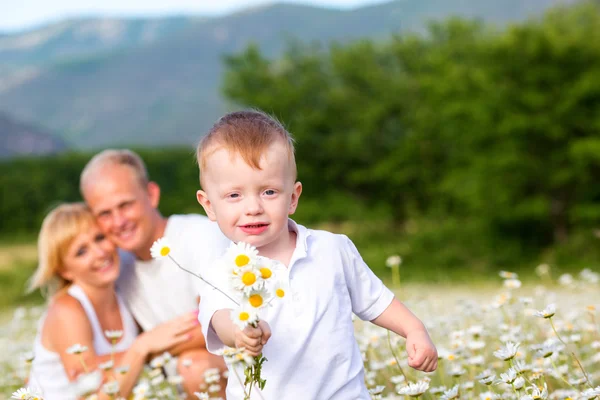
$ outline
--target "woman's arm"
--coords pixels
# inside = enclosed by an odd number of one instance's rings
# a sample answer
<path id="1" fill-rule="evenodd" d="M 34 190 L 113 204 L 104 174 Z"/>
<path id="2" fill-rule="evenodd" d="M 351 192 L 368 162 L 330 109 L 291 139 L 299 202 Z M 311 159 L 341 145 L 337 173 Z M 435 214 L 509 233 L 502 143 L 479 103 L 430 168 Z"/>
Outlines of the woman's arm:
<path id="1" fill-rule="evenodd" d="M 110 355 L 97 356 L 93 347 L 93 331 L 84 309 L 78 301 L 70 296 L 62 296 L 51 304 L 42 330 L 42 341 L 49 349 L 58 353 L 70 381 L 74 381 L 80 375 L 97 369 L 99 364 L 110 359 Z M 128 397 L 137 381 L 149 354 L 160 351 L 188 340 L 187 332 L 191 327 L 177 321 L 177 323 L 167 323 L 159 326 L 151 331 L 140 334 L 129 349 L 114 356 L 115 363 L 113 370 L 120 366 L 128 366 L 128 372 L 124 374 L 116 374 L 109 371 L 103 373 L 104 381 L 115 380 L 119 383 L 119 392 L 121 396 Z M 80 354 L 71 354 L 67 350 L 76 343 L 87 347 L 87 351 Z M 97 393 L 102 400 L 111 398 L 99 390 Z"/>

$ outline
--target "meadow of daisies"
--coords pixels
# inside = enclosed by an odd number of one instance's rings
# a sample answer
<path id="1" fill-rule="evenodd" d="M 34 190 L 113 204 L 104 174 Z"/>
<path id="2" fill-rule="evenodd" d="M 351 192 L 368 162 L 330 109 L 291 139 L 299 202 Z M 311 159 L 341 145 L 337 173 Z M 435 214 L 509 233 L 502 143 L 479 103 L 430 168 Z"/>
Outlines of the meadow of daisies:
<path id="1" fill-rule="evenodd" d="M 466 285 L 396 286 L 396 293 L 427 325 L 438 348 L 440 360 L 438 370 L 428 375 L 408 368 L 403 339 L 368 323 L 355 320 L 356 336 L 364 357 L 367 385 L 374 399 L 600 399 L 600 330 L 597 308 L 600 304 L 600 274 L 586 268 L 576 275 L 565 274 L 554 278 L 549 266 L 541 265 L 536 270 L 539 279 L 522 283 L 514 273 L 501 272 L 496 284 Z M 4 316 L 1 323 L 0 398 L 31 399 L 35 393 L 21 389 L 28 372 L 36 322 L 44 309 L 39 307 L 19 308 Z M 181 378 L 172 375 L 166 379 L 162 372 L 174 362 L 167 354 L 152 361 L 132 394 L 131 399 L 176 399 Z M 220 377 L 218 371 L 208 371 L 205 387 L 198 388 L 197 398 L 214 399 L 218 397 Z M 81 392 L 100 386 L 112 398 L 118 398 L 118 387 L 111 381 L 101 383 L 93 373 L 81 381 Z M 233 351 L 228 356 L 229 362 L 252 361 Z M 101 367 L 115 374 L 126 372 L 114 370 L 110 362 Z"/>

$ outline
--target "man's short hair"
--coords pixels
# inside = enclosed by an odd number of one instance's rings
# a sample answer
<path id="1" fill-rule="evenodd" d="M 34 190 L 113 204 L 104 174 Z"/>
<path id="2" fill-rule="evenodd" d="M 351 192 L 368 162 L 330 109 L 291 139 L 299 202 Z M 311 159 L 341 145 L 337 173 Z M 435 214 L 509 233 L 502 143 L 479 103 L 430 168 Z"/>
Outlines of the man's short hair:
<path id="1" fill-rule="evenodd" d="M 197 147 L 197 159 L 200 171 L 200 177 L 202 181 L 202 172 L 206 167 L 206 158 L 221 146 L 230 152 L 239 154 L 248 165 L 256 169 L 260 169 L 260 159 L 270 145 L 277 141 L 284 143 L 294 167 L 294 178 L 295 174 L 294 141 L 291 135 L 277 119 L 261 111 L 255 110 L 248 110 L 229 113 L 220 118 L 200 141 Z"/>
<path id="2" fill-rule="evenodd" d="M 149 181 L 148 173 L 144 162 L 138 154 L 128 149 L 107 149 L 95 155 L 85 166 L 80 176 L 80 191 L 83 197 L 83 191 L 86 181 L 97 171 L 107 166 L 125 166 L 131 169 L 134 173 L 137 180 L 144 189 Z"/>

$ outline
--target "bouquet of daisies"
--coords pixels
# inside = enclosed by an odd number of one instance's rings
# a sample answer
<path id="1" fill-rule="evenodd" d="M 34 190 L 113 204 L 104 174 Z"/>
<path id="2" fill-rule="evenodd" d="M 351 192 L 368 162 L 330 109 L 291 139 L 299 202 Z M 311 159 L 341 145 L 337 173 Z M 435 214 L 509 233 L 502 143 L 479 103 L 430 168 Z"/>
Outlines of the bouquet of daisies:
<path id="1" fill-rule="evenodd" d="M 273 302 L 284 297 L 287 291 L 284 281 L 280 278 L 281 265 L 267 258 L 259 256 L 256 248 L 246 243 L 240 242 L 231 244 L 224 256 L 218 262 L 218 268 L 224 278 L 223 282 L 224 287 L 219 287 L 198 274 L 184 268 L 172 257 L 170 245 L 164 237 L 154 243 L 151 249 L 152 257 L 157 258 L 168 257 L 180 268 L 200 279 L 214 289 L 219 291 L 237 305 L 231 315 L 232 321 L 242 330 L 249 325 L 256 327 L 261 316 L 261 312 Z M 243 349 L 239 349 L 234 353 L 238 356 L 231 359 L 237 362 L 244 362 L 246 366 L 244 371 L 245 379 L 243 383 L 246 399 L 249 399 L 253 385 L 262 390 L 267 382 L 261 376 L 261 368 L 266 359 L 262 354 L 256 357 L 243 356 Z"/>

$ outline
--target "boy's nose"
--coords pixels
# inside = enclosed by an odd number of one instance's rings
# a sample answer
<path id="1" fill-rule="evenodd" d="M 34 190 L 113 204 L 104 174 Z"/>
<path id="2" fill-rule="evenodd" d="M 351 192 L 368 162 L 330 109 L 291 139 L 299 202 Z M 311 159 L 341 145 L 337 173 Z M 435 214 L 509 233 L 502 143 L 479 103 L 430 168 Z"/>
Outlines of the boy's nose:
<path id="1" fill-rule="evenodd" d="M 246 211 L 247 215 L 255 215 L 259 214 L 263 212 L 263 208 L 260 200 L 255 198 L 252 198 L 248 200 Z"/>

